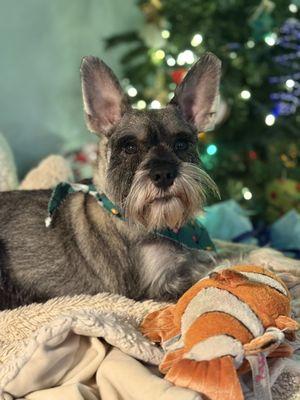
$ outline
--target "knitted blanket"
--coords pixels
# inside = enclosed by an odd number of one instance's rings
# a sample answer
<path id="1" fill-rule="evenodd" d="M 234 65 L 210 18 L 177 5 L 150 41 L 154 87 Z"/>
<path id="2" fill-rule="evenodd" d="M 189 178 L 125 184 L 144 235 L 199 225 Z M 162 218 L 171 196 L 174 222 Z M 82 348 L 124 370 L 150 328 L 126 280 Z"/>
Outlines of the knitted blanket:
<path id="1" fill-rule="evenodd" d="M 173 386 L 159 375 L 156 367 L 162 359 L 162 350 L 151 343 L 139 332 L 138 327 L 146 314 L 166 305 L 152 301 L 138 302 L 119 296 L 103 293 L 95 296 L 84 295 L 52 299 L 44 304 L 36 304 L 0 313 L 0 399 L 63 400 L 182 400 L 200 400 L 201 396 L 193 391 Z M 299 263 L 267 250 L 251 252 L 250 259 L 274 270 L 284 279 L 291 291 L 293 298 L 294 317 L 300 317 L 300 270 Z M 293 400 L 300 399 L 300 374 L 299 359 L 296 351 L 294 360 L 277 364 L 272 370 L 272 391 L 274 400 Z M 245 391 L 246 400 L 253 398 L 251 391 Z"/>

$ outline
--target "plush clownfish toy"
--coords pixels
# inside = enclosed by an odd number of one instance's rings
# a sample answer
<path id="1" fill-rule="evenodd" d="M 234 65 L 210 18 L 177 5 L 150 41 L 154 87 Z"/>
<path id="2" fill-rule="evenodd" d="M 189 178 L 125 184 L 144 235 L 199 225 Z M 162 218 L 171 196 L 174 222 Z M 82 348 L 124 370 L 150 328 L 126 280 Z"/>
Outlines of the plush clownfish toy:
<path id="1" fill-rule="evenodd" d="M 268 369 L 266 357 L 289 357 L 292 353 L 292 348 L 284 341 L 286 337 L 291 341 L 298 327 L 298 323 L 290 318 L 290 297 L 287 287 L 276 275 L 263 268 L 252 266 L 238 266 L 213 273 L 201 280 L 186 292 L 176 304 L 150 314 L 144 320 L 141 327 L 142 332 L 152 341 L 161 342 L 165 354 L 159 370 L 166 375 L 166 379 L 179 386 L 190 388 L 203 394 L 212 400 L 242 400 L 244 396 L 237 373 L 243 373 L 252 368 L 255 395 L 259 399 L 271 399 L 270 385 L 266 384 L 268 377 Z"/>

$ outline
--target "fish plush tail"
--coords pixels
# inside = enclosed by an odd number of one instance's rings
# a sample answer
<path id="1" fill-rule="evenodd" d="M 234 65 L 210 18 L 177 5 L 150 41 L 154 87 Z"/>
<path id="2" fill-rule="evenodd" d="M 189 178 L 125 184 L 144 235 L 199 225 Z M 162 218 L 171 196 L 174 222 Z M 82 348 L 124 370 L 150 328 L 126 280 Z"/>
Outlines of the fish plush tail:
<path id="1" fill-rule="evenodd" d="M 202 394 L 203 394 L 212 400 L 243 400 L 244 398 L 242 390 L 233 361 L 231 356 L 226 356 L 208 361 L 198 361 L 187 359 L 183 359 L 175 364 L 169 371 L 166 376 L 166 379 L 178 386 L 189 388 Z"/>

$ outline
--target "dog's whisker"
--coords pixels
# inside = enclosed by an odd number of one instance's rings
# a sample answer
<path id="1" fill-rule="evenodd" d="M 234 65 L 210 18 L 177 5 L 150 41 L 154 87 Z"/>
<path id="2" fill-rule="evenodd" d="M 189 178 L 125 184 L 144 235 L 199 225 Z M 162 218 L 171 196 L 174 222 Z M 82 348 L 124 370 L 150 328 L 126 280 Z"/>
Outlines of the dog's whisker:
<path id="1" fill-rule="evenodd" d="M 178 175 L 171 186 L 165 190 L 156 187 L 151 180 L 149 176 L 149 172 L 145 168 L 141 169 L 136 173 L 129 193 L 125 202 L 125 211 L 128 218 L 135 222 L 140 223 L 149 230 L 169 227 L 174 228 L 179 227 L 198 212 L 202 210 L 206 200 L 207 191 L 217 192 L 216 185 L 206 172 L 197 166 L 189 163 L 182 163 Z"/>

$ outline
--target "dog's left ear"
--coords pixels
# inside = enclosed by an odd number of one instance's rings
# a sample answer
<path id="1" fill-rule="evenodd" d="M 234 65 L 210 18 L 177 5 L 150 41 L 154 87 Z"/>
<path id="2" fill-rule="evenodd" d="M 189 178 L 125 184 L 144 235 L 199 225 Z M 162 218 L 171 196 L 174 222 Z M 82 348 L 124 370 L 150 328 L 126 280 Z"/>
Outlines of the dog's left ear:
<path id="1" fill-rule="evenodd" d="M 127 109 L 130 108 L 127 98 L 120 85 L 117 78 L 109 67 L 101 60 L 93 56 L 83 57 L 80 69 L 84 109 L 87 126 L 89 130 L 95 133 L 109 135 L 111 130 L 119 121 Z"/>
<path id="2" fill-rule="evenodd" d="M 219 98 L 219 87 L 221 71 L 221 62 L 213 53 L 205 53 L 188 72 L 181 84 L 176 88 L 174 96 L 170 103 L 176 106 L 181 110 L 183 117 L 195 127 L 199 131 L 205 131 L 213 128 L 216 114 L 217 105 Z"/>

